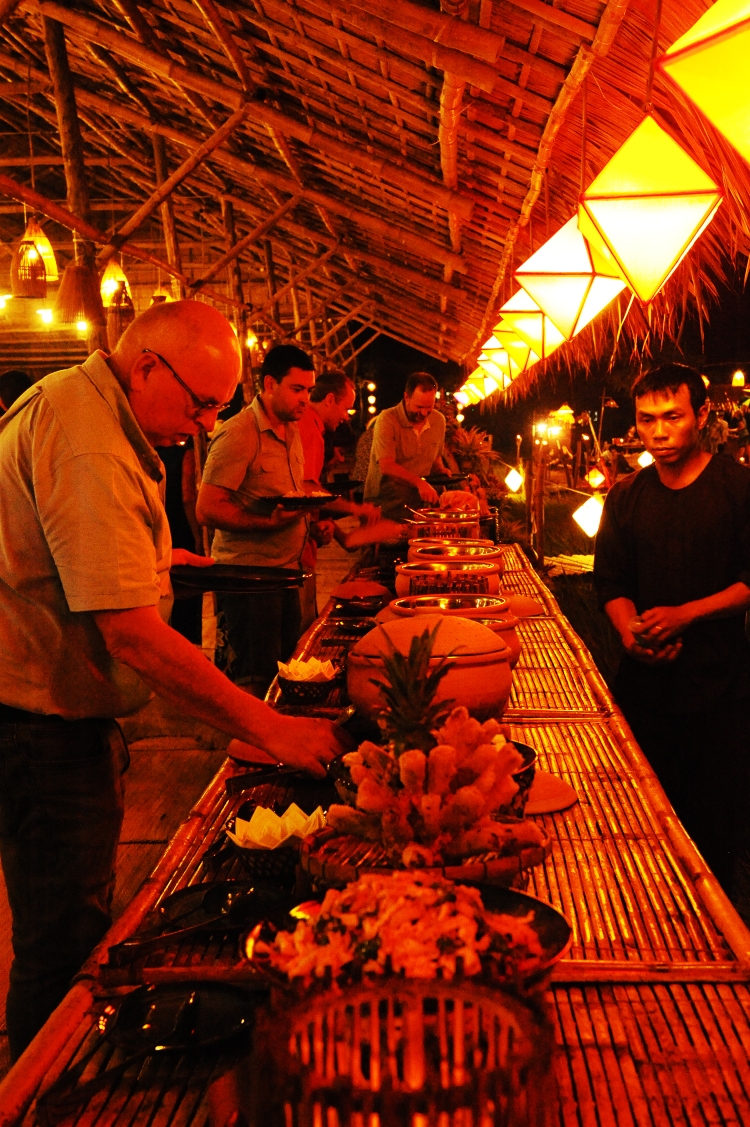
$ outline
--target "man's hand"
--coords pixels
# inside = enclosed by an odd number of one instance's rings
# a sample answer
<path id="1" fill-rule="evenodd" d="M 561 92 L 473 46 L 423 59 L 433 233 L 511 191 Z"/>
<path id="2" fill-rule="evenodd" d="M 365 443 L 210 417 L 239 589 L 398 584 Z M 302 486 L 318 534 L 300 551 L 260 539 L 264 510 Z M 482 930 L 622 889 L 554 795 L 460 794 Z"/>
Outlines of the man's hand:
<path id="1" fill-rule="evenodd" d="M 277 505 L 273 512 L 268 518 L 255 518 L 262 522 L 267 519 L 269 528 L 279 528 L 284 527 L 300 519 L 301 513 L 297 510 L 288 510 L 281 505 Z"/>
<path id="2" fill-rule="evenodd" d="M 333 520 L 322 520 L 315 522 L 311 522 L 309 529 L 310 536 L 318 546 L 324 546 L 329 544 L 333 538 L 335 527 Z"/>
<path id="3" fill-rule="evenodd" d="M 428 482 L 423 479 L 420 479 L 417 487 L 420 498 L 423 502 L 434 505 L 438 503 L 438 495 L 436 491 Z"/>
<path id="4" fill-rule="evenodd" d="M 332 759 L 353 747 L 353 741 L 330 721 L 279 717 L 278 732 L 278 744 L 272 739 L 266 739 L 266 750 L 237 739 L 232 740 L 227 750 L 230 756 L 255 765 L 282 763 L 305 771 L 321 778 L 325 773 L 326 766 Z"/>
<path id="5" fill-rule="evenodd" d="M 626 629 L 621 636 L 624 648 L 629 655 L 643 664 L 656 666 L 669 664 L 677 658 L 682 648 L 682 643 L 681 639 L 657 646 L 656 642 L 652 648 L 641 645 L 630 631 Z"/>
<path id="6" fill-rule="evenodd" d="M 368 526 L 377 523 L 381 518 L 381 512 L 380 507 L 368 502 L 358 505 L 352 505 L 352 515 L 357 517 L 362 525 Z"/>
<path id="7" fill-rule="evenodd" d="M 214 559 L 210 557 L 202 556 L 185 549 L 173 548 L 171 556 L 171 566 L 181 566 L 185 565 L 197 567 L 210 567 L 215 563 Z"/>
<path id="8" fill-rule="evenodd" d="M 645 637 L 659 645 L 682 634 L 687 627 L 694 621 L 694 616 L 686 605 L 681 606 L 673 606 L 657 607 L 647 610 L 640 616 L 643 623 L 643 630 L 639 632 Z"/>

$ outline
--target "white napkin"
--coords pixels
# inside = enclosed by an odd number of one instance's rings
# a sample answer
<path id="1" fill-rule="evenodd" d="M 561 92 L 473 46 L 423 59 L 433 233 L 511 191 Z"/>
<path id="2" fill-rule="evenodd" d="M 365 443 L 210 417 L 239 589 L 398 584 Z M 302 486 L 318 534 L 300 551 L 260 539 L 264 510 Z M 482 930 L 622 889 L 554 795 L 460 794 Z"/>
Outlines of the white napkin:
<path id="1" fill-rule="evenodd" d="M 318 682 L 331 680 L 336 676 L 336 671 L 330 660 L 322 662 L 314 656 L 306 661 L 293 658 L 288 664 L 277 662 L 279 672 L 281 676 L 289 680 Z"/>
<path id="2" fill-rule="evenodd" d="M 236 819 L 235 832 L 227 831 L 228 835 L 235 844 L 243 848 L 253 848 L 274 849 L 282 845 L 292 837 L 303 838 L 326 826 L 325 816 L 320 806 L 309 816 L 293 802 L 281 817 L 268 808 L 256 807 L 250 820 Z"/>

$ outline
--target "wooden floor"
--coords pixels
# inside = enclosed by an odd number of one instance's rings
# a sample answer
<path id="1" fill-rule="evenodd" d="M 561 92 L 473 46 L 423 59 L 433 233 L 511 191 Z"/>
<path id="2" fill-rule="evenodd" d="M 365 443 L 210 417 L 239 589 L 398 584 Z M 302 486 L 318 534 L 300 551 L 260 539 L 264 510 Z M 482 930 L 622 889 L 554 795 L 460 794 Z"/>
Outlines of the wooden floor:
<path id="1" fill-rule="evenodd" d="M 200 741 L 185 734 L 185 717 L 176 723 L 162 712 L 158 713 L 160 730 L 154 731 L 153 709 L 149 709 L 150 720 L 147 725 L 127 724 L 133 734 L 152 729 L 149 734 L 130 743 L 131 765 L 126 777 L 125 819 L 117 859 L 117 882 L 114 905 L 115 919 L 120 915 L 165 850 L 167 843 L 225 759 L 224 746 L 208 748 L 202 731 Z M 4 881 L 0 871 L 0 1079 L 7 1073 L 9 1065 L 5 1019 L 5 1003 L 11 959 L 11 921 Z M 352 567 L 354 558 L 334 543 L 320 551 L 317 570 L 319 607 L 324 605 L 332 589 Z"/>

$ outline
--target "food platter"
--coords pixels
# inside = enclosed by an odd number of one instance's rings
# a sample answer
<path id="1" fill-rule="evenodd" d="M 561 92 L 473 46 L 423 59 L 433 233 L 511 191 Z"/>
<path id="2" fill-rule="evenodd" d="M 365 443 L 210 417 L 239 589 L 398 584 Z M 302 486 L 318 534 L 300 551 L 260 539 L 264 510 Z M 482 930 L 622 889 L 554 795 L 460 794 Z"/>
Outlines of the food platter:
<path id="1" fill-rule="evenodd" d="M 302 586 L 309 573 L 291 569 L 272 567 L 260 567 L 217 563 L 207 567 L 199 567 L 187 565 L 174 565 L 169 573 L 177 595 L 182 590 L 190 594 L 213 592 L 241 594 L 262 594 Z"/>

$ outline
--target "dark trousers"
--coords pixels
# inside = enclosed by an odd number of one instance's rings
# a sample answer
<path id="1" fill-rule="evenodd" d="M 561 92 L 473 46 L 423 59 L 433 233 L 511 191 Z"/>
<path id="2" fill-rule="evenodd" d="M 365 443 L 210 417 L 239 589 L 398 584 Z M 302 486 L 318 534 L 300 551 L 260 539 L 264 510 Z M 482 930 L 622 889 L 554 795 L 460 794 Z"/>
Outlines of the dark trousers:
<path id="1" fill-rule="evenodd" d="M 673 713 L 654 703 L 638 699 L 625 680 L 615 682 L 614 692 L 641 748 L 658 777 L 679 818 L 726 892 L 732 894 L 735 882 L 737 861 L 747 850 L 750 808 L 749 768 L 750 753 L 750 710 L 745 696 L 739 699 L 730 694 L 714 702 L 706 711 Z"/>
<path id="2" fill-rule="evenodd" d="M 293 653 L 300 635 L 301 617 L 300 600 L 298 588 L 261 595 L 219 595 L 218 606 L 223 615 L 227 641 L 232 653 L 227 672 L 236 684 L 245 686 L 258 696 L 262 696 L 278 672 L 277 661 L 288 661 Z"/>
<path id="3" fill-rule="evenodd" d="M 32 721 L 0 721 L 0 854 L 12 915 L 13 960 L 6 1010 L 11 1059 L 16 1060 L 66 994 L 73 976 L 108 929 L 115 881 L 115 857 L 123 816 L 123 774 L 128 764 L 127 748 L 116 722 L 104 720 L 66 721 L 52 716 Z"/>

